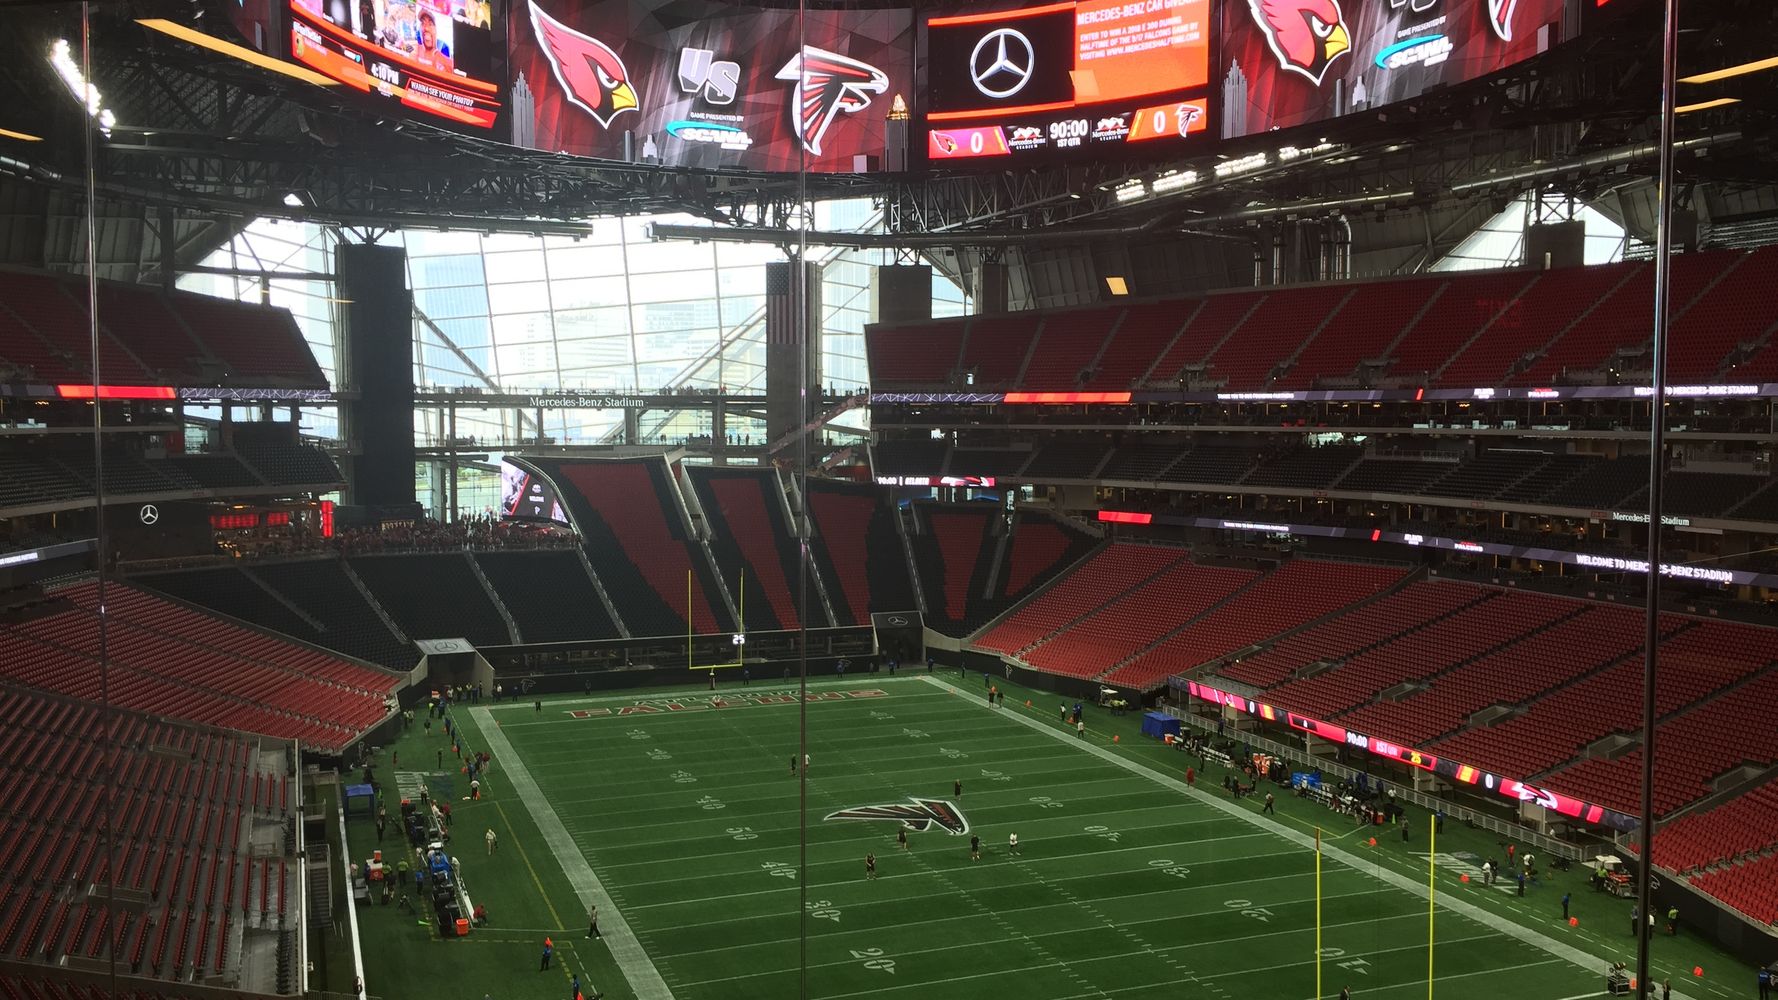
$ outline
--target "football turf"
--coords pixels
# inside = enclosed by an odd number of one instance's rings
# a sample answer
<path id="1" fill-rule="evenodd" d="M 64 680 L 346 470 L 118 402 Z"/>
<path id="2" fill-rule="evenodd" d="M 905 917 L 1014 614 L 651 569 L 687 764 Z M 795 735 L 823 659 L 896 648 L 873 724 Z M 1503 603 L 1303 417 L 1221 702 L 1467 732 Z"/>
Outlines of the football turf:
<path id="1" fill-rule="evenodd" d="M 464 941 L 444 941 L 381 908 L 363 912 L 371 994 L 406 995 L 389 981 L 448 976 L 455 996 L 561 996 L 565 963 L 613 998 L 674 996 L 683 1000 L 798 997 L 805 966 L 809 997 L 974 998 L 1001 994 L 1034 1000 L 1149 995 L 1308 1000 L 1316 995 L 1316 824 L 1326 825 L 1321 881 L 1321 995 L 1412 998 L 1428 996 L 1427 828 L 1421 817 L 1406 845 L 1395 828 L 1370 829 L 1285 795 L 1275 816 L 1260 815 L 1261 799 L 1230 800 L 1215 767 L 1190 791 L 1178 780 L 1188 758 L 1135 736 L 1137 715 L 1114 720 L 1089 707 L 1087 739 L 1060 725 L 1057 698 L 1012 688 L 1004 708 L 989 709 L 974 674 L 962 684 L 954 671 L 940 678 L 875 675 L 810 687 L 806 894 L 798 891 L 800 779 L 790 773 L 800 711 L 782 685 L 724 686 L 716 709 L 707 690 L 595 697 L 461 709 L 470 745 L 495 751 L 488 801 L 458 804 L 460 847 L 472 891 L 491 902 L 492 924 Z M 1633 960 L 1626 902 L 1588 893 L 1582 871 L 1554 875 L 1522 900 L 1508 887 L 1483 888 L 1475 866 L 1495 845 L 1482 834 L 1449 824 L 1439 846 L 1432 996 L 1570 998 L 1601 995 L 1606 960 Z M 1751 972 L 1685 935 L 1656 941 L 1656 980 L 1673 977 L 1676 997 L 1737 996 Z M 917 797 L 948 802 L 982 841 L 982 860 L 970 860 L 968 838 L 932 824 L 898 849 L 896 819 L 824 818 L 843 810 L 906 804 Z M 601 899 L 602 941 L 585 940 L 583 899 Z M 543 934 L 557 936 L 554 974 L 537 974 Z M 422 741 L 418 724 L 403 743 L 432 764 L 438 739 Z M 494 859 L 480 849 L 483 817 L 504 838 Z M 1579 927 L 1558 919 L 1561 893 L 1572 892 Z M 461 792 L 461 776 L 434 775 L 435 794 Z M 865 854 L 876 854 L 878 878 L 865 878 Z"/>

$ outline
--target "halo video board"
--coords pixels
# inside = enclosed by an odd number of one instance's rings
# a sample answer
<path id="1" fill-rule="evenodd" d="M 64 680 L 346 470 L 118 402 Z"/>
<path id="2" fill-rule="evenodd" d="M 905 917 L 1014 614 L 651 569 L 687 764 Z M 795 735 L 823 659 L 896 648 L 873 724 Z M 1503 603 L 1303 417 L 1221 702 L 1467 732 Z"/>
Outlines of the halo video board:
<path id="1" fill-rule="evenodd" d="M 932 16 L 925 21 L 924 65 L 926 70 L 925 143 L 929 162 L 977 158 L 1037 159 L 1047 154 L 1115 155 L 1130 144 L 1147 143 L 1158 149 L 1210 132 L 1212 110 L 1208 90 L 1212 0 L 1071 0 L 995 12 Z"/>
<path id="2" fill-rule="evenodd" d="M 1311 123 L 1418 97 L 1432 88 L 1460 84 L 1496 72 L 1541 52 L 1560 39 L 1565 0 L 1222 0 L 1220 43 L 1221 137 L 1229 138 Z"/>
<path id="3" fill-rule="evenodd" d="M 493 0 L 290 0 L 289 58 L 369 95 L 394 101 L 417 118 L 479 131 L 494 128 L 504 94 L 502 59 L 496 52 Z"/>
<path id="4" fill-rule="evenodd" d="M 633 0 L 524 0 L 515 4 L 509 21 L 514 87 L 513 141 L 520 146 L 607 158 L 628 158 L 674 166 L 795 172 L 805 162 L 810 170 L 833 172 L 880 168 L 886 149 L 886 119 L 897 98 L 911 95 L 912 13 L 908 10 L 809 11 L 799 37 L 796 11 L 709 3 L 667 5 Z"/>

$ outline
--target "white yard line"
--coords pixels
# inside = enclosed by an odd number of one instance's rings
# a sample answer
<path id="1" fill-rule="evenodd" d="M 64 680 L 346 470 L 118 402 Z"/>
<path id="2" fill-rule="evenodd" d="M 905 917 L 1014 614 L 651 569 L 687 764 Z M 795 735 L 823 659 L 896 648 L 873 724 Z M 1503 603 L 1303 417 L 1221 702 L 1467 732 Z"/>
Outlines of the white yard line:
<path id="1" fill-rule="evenodd" d="M 470 711 L 495 759 L 501 761 L 508 781 L 533 818 L 547 846 L 554 855 L 585 910 L 597 905 L 601 919 L 601 935 L 638 1000 L 673 1000 L 673 994 L 609 894 L 548 801 L 530 775 L 486 707 L 475 706 Z"/>

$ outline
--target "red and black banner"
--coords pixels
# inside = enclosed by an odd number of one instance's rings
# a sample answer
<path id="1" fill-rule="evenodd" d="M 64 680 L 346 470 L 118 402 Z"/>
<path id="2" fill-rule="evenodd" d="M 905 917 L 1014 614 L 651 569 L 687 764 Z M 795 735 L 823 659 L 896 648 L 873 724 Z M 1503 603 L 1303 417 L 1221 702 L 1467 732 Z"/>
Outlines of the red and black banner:
<path id="1" fill-rule="evenodd" d="M 1221 44 L 1222 136 L 1226 138 L 1305 124 L 1414 98 L 1432 88 L 1459 84 L 1490 74 L 1537 54 L 1562 38 L 1563 0 L 1223 0 Z"/>
<path id="2" fill-rule="evenodd" d="M 886 148 L 886 119 L 897 98 L 911 99 L 912 17 L 910 10 L 808 11 L 799 53 L 797 11 L 713 3 L 670 5 L 644 0 L 514 0 L 509 15 L 513 93 L 513 139 L 519 145 L 586 156 L 633 159 L 683 167 L 794 171 L 804 164 L 816 171 L 849 172 L 858 168 L 881 169 Z"/>

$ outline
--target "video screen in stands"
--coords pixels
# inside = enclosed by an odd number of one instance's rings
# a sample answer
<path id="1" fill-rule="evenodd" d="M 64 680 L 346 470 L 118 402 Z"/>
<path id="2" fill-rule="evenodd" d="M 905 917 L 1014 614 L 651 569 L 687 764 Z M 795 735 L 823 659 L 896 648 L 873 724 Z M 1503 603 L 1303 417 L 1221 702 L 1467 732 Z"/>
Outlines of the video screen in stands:
<path id="1" fill-rule="evenodd" d="M 496 53 L 494 34 L 494 0 L 290 0 L 291 21 L 290 58 L 363 92 L 395 100 L 409 110 L 436 122 L 484 130 L 493 128 L 502 103 L 504 59 Z"/>
<path id="2" fill-rule="evenodd" d="M 930 160 L 1012 156 L 1029 159 L 1039 154 L 1090 150 L 1102 156 L 1109 145 L 1162 140 L 1178 141 L 1209 130 L 1210 109 L 1208 95 L 1210 3 L 1206 0 L 1081 0 L 985 14 L 969 13 L 927 19 L 927 152 Z"/>
<path id="3" fill-rule="evenodd" d="M 553 486 L 539 476 L 508 462 L 501 462 L 502 496 L 501 512 L 504 519 L 549 520 L 568 525 L 568 520 Z"/>

